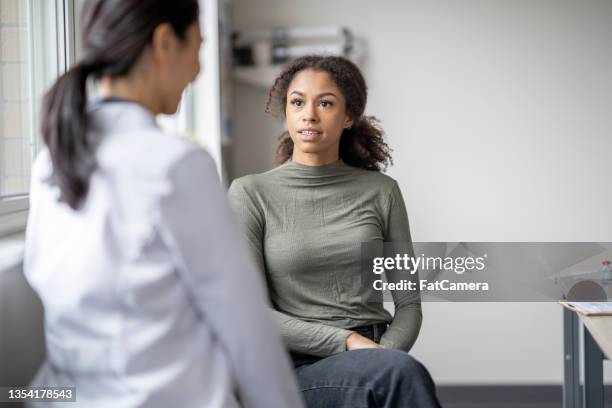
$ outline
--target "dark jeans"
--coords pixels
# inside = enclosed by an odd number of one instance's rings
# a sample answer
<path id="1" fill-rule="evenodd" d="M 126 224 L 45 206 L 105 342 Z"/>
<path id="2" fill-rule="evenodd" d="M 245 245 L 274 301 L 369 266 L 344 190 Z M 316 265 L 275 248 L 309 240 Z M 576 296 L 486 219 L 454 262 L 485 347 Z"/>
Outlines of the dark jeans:
<path id="1" fill-rule="evenodd" d="M 407 353 L 395 350 L 377 349 L 364 349 L 339 353 L 325 358 L 295 353 L 291 353 L 300 387 L 308 408 L 418 408 L 441 407 L 435 393 L 435 384 L 426 368 Z M 378 343 L 386 327 L 385 323 L 351 329 Z"/>

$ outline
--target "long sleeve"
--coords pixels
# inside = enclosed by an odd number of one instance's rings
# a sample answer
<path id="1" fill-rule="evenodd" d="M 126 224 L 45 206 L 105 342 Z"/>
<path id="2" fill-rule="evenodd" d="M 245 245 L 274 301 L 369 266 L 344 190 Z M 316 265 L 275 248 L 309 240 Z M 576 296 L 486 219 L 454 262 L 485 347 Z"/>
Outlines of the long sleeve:
<path id="1" fill-rule="evenodd" d="M 189 153 L 172 171 L 171 178 L 173 192 L 162 200 L 161 211 L 162 235 L 177 257 L 176 261 L 196 304 L 204 319 L 226 351 L 228 361 L 237 384 L 239 397 L 245 407 L 303 407 L 288 359 L 267 308 L 264 283 L 248 255 L 229 208 L 225 194 L 217 178 L 213 162 L 205 152 L 198 150 Z"/>
<path id="2" fill-rule="evenodd" d="M 379 342 L 386 348 L 409 351 L 417 339 L 421 327 L 422 315 L 419 291 L 391 291 L 395 307 L 395 313 L 391 324 Z M 385 241 L 399 243 L 397 247 L 407 252 L 409 256 L 414 256 L 406 208 L 399 186 L 395 183 L 389 197 L 388 204 L 388 213 L 386 225 Z M 396 282 L 406 278 L 406 271 L 396 272 L 386 272 L 387 281 Z M 409 278 L 418 283 L 418 272 Z"/>
<path id="3" fill-rule="evenodd" d="M 308 322 L 277 310 L 273 310 L 272 314 L 276 322 L 286 346 L 292 351 L 317 356 L 328 356 L 339 352 L 346 351 L 346 339 L 353 331 L 330 326 L 316 322 Z M 230 202 L 236 214 L 243 223 L 243 227 L 249 247 L 262 274 L 266 271 L 263 242 L 265 227 L 265 219 L 261 209 L 256 205 L 254 200 L 245 189 L 240 180 L 232 182 L 229 191 Z"/>

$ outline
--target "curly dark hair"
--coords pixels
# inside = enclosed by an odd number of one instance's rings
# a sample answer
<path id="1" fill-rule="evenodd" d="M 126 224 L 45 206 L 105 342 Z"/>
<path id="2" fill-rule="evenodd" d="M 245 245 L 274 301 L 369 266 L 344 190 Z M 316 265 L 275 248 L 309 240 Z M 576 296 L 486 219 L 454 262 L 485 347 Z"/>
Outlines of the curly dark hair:
<path id="1" fill-rule="evenodd" d="M 392 163 L 391 150 L 384 140 L 384 133 L 380 125 L 379 120 L 372 116 L 365 116 L 364 112 L 367 100 L 367 85 L 358 67 L 348 59 L 337 56 L 307 55 L 296 59 L 290 62 L 276 79 L 274 84 L 270 90 L 265 112 L 277 117 L 285 117 L 288 88 L 295 75 L 299 72 L 306 69 L 327 72 L 342 92 L 346 100 L 346 111 L 353 121 L 352 127 L 344 130 L 341 136 L 339 150 L 339 156 L 346 164 L 363 169 L 377 171 L 383 171 Z M 287 130 L 286 131 L 278 137 L 279 143 L 276 153 L 276 164 L 282 164 L 292 157 L 294 145 Z"/>

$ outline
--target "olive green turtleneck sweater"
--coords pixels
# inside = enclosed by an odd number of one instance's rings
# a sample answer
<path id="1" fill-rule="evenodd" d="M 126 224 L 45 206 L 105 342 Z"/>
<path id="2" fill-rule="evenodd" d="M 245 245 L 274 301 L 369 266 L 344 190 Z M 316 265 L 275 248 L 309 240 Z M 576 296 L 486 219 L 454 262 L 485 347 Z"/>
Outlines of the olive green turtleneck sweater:
<path id="1" fill-rule="evenodd" d="M 345 341 L 352 327 L 382 322 L 391 323 L 380 343 L 386 348 L 408 351 L 416 340 L 422 320 L 419 293 L 394 292 L 395 314 L 393 318 L 381 303 L 362 302 L 362 296 L 372 288 L 361 288 L 361 243 L 378 241 L 411 242 L 407 215 L 401 192 L 395 180 L 379 172 L 362 170 L 348 165 L 341 161 L 321 166 L 308 166 L 290 161 L 266 173 L 242 177 L 233 182 L 229 191 L 230 202 L 243 224 L 249 245 L 261 270 L 265 272 L 274 313 L 285 343 L 291 351 L 320 356 L 326 356 L 346 350 Z"/>

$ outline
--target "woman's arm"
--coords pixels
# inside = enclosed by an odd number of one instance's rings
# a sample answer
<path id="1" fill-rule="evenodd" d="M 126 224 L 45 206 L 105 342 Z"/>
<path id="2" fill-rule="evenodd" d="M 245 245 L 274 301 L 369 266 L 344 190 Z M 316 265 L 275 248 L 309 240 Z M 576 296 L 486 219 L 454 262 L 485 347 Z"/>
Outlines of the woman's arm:
<path id="1" fill-rule="evenodd" d="M 243 405 L 247 407 L 302 407 L 292 369 L 266 305 L 266 293 L 263 281 L 249 257 L 229 208 L 224 191 L 219 182 L 214 164 L 208 155 L 202 150 L 196 150 L 191 152 L 176 165 L 170 176 L 172 191 L 162 200 L 160 217 L 162 236 L 175 254 L 179 269 L 205 322 L 223 346 Z"/>
<path id="2" fill-rule="evenodd" d="M 381 339 L 380 344 L 386 348 L 409 351 L 418 337 L 422 320 L 422 315 L 419 291 L 391 291 L 395 306 L 395 313 L 391 324 Z M 385 241 L 401 243 L 397 246 L 410 255 L 414 256 L 407 213 L 402 195 L 398 185 L 394 183 L 388 202 L 388 212 L 386 224 Z M 386 272 L 388 282 L 398 282 L 406 277 L 406 272 Z M 409 278 L 418 283 L 418 272 Z"/>
<path id="3" fill-rule="evenodd" d="M 272 315 L 277 324 L 285 344 L 291 351 L 318 356 L 326 356 L 347 350 L 346 338 L 354 332 L 319 323 L 305 321 L 274 309 Z M 236 214 L 242 222 L 249 247 L 261 272 L 265 277 L 265 262 L 263 250 L 263 243 L 265 219 L 261 210 L 239 180 L 233 182 L 228 193 L 230 202 Z"/>
<path id="4" fill-rule="evenodd" d="M 291 351 L 311 355 L 324 357 L 347 350 L 347 339 L 353 332 L 349 330 L 337 328 L 320 323 L 312 322 L 308 322 L 273 309 L 273 316 L 279 327 L 284 342 Z"/>

